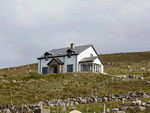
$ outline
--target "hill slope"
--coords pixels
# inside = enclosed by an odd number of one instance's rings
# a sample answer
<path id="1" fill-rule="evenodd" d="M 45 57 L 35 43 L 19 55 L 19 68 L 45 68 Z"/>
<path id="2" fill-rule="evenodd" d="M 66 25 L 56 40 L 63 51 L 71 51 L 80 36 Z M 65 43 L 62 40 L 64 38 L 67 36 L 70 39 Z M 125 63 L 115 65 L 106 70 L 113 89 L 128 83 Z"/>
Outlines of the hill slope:
<path id="1" fill-rule="evenodd" d="M 132 73 L 136 74 L 141 73 L 141 71 L 140 67 L 145 67 L 145 72 L 150 72 L 150 51 L 145 51 L 147 52 L 137 52 L 123 53 L 119 53 L 109 54 L 99 55 L 101 59 L 102 59 L 105 64 L 104 69 L 104 71 L 109 73 L 110 74 L 125 74 L 126 72 L 128 73 Z M 127 66 L 129 67 L 131 68 L 127 68 Z"/>

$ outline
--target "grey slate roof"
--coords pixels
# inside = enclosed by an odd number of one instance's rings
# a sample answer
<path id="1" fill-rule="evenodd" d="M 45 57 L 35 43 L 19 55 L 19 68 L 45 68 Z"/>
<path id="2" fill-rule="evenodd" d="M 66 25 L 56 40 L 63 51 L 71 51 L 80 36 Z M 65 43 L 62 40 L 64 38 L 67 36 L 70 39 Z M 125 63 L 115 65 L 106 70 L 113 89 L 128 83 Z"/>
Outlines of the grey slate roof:
<path id="1" fill-rule="evenodd" d="M 53 53 L 52 56 L 52 57 L 59 56 L 67 55 L 67 52 L 65 52 L 69 49 L 72 49 L 69 47 L 64 48 L 54 49 L 48 52 Z M 74 51 L 75 49 L 75 53 L 73 54 L 79 54 L 86 49 L 91 46 L 90 43 L 89 45 L 75 46 Z M 40 56 L 42 57 L 38 57 L 40 58 L 44 58 L 44 55 Z M 63 53 L 60 55 L 58 55 L 59 53 Z"/>
<path id="2" fill-rule="evenodd" d="M 83 62 L 87 62 L 91 61 L 91 62 L 95 60 L 95 59 L 99 57 L 96 56 L 94 57 L 85 57 L 81 60 L 79 61 L 80 63 Z"/>

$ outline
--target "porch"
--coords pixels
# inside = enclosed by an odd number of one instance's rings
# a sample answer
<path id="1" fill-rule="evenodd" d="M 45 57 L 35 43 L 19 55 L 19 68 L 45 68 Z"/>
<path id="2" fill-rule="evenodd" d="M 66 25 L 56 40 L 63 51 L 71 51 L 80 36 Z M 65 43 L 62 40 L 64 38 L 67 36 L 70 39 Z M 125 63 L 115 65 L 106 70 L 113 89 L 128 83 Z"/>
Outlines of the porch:
<path id="1" fill-rule="evenodd" d="M 53 59 L 47 64 L 49 69 L 48 72 L 49 74 L 56 73 L 63 73 L 63 65 L 64 63 L 59 60 L 60 59 L 55 58 Z"/>
<path id="2" fill-rule="evenodd" d="M 86 71 L 91 72 L 102 72 L 100 71 L 101 69 L 101 65 L 91 62 L 92 63 L 80 63 L 80 71 L 82 72 Z"/>

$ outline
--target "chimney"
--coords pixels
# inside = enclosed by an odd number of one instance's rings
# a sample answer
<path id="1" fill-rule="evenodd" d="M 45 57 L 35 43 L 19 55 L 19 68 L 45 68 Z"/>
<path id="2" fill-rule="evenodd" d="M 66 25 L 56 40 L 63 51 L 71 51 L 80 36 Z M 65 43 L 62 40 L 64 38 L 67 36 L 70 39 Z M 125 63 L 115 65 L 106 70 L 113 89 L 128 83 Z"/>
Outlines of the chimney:
<path id="1" fill-rule="evenodd" d="M 76 44 L 72 43 L 71 44 L 71 49 L 74 49 L 76 47 L 74 45 Z"/>

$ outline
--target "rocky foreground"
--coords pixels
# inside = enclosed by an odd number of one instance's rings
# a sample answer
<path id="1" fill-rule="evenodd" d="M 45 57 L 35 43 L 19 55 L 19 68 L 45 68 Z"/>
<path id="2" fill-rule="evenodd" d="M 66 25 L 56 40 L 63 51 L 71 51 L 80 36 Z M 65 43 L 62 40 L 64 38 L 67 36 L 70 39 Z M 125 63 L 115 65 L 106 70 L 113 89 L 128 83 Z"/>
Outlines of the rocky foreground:
<path id="1" fill-rule="evenodd" d="M 40 103 L 34 104 L 32 104 L 28 105 L 30 104 L 20 105 L 8 105 L 2 106 L 1 104 L 0 108 L 0 112 L 4 112 L 4 111 L 8 113 L 15 113 L 13 112 L 26 113 L 28 111 L 33 111 L 34 113 L 35 109 L 42 109 L 44 105 L 45 106 L 49 106 L 53 107 L 60 106 L 68 106 L 80 104 L 96 103 L 107 102 L 105 101 L 121 100 L 139 99 L 150 98 L 150 92 L 144 93 L 146 92 L 141 92 L 129 91 L 131 92 L 127 92 L 123 94 L 119 94 L 113 93 L 115 94 L 104 95 L 100 97 L 94 96 L 90 96 L 90 95 L 85 97 L 69 98 L 61 100 L 63 99 L 54 99 L 42 101 L 38 102 Z"/>

